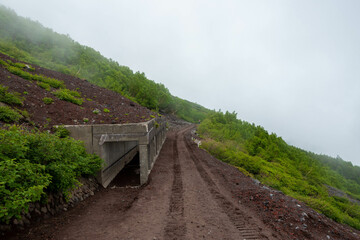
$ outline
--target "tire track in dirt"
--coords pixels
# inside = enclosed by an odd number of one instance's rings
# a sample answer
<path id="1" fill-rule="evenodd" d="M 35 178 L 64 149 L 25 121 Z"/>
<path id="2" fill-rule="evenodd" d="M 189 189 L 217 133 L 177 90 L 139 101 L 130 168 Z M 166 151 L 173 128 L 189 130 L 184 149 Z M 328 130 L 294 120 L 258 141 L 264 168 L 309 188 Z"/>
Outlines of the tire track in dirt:
<path id="1" fill-rule="evenodd" d="M 189 150 L 190 156 L 196 167 L 201 177 L 207 184 L 208 188 L 210 192 L 213 196 L 217 203 L 223 210 L 229 218 L 233 224 L 239 231 L 243 239 L 269 239 L 260 233 L 261 229 L 254 224 L 250 222 L 250 217 L 248 216 L 237 207 L 223 195 L 220 192 L 218 188 L 215 183 L 206 171 L 202 165 L 202 160 L 199 159 L 194 152 L 193 148 L 190 144 L 189 140 L 184 134 L 184 141 L 188 150 Z"/>
<path id="2" fill-rule="evenodd" d="M 165 227 L 164 239 L 184 239 L 186 232 L 186 224 L 184 218 L 184 204 L 183 189 L 182 174 L 180 165 L 179 160 L 179 156 L 177 143 L 178 139 L 178 134 L 176 133 L 172 143 L 174 164 L 173 165 L 174 178 L 171 192 L 167 223 Z"/>

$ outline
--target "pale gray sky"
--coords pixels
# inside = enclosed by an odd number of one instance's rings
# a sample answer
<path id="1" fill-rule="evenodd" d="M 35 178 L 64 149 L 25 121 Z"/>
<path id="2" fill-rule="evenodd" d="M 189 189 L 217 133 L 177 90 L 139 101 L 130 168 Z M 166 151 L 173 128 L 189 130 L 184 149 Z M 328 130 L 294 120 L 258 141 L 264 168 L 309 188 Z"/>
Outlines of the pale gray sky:
<path id="1" fill-rule="evenodd" d="M 236 111 L 241 119 L 264 126 L 267 130 L 283 137 L 290 144 L 318 153 L 322 153 L 333 156 L 339 155 L 344 159 L 360 166 L 360 27 L 360 1 L 356 0 L 247 0 L 185 0 L 179 1 L 141 0 L 64 0 L 60 1 L 38 0 L 0 0 L 0 3 L 13 9 L 20 15 L 36 20 L 57 32 L 67 34 L 80 43 L 92 47 L 108 57 L 137 71 L 145 72 L 147 77 L 168 87 L 172 94 L 198 103 L 210 109 Z"/>

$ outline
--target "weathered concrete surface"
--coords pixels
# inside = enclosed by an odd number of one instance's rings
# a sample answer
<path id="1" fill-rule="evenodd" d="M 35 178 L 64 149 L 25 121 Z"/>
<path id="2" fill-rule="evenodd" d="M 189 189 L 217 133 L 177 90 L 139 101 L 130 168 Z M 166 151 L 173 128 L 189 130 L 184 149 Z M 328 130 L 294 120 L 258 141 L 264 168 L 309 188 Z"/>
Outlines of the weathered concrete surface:
<path id="1" fill-rule="evenodd" d="M 70 136 L 78 140 L 84 141 L 87 152 L 99 155 L 104 161 L 103 168 L 98 175 L 97 179 L 105 188 L 129 161 L 139 152 L 140 160 L 140 183 L 143 184 L 147 182 L 149 174 L 164 142 L 166 137 L 166 123 L 162 118 L 157 118 L 144 123 L 118 124 L 86 125 L 65 125 L 64 127 L 70 131 Z"/>

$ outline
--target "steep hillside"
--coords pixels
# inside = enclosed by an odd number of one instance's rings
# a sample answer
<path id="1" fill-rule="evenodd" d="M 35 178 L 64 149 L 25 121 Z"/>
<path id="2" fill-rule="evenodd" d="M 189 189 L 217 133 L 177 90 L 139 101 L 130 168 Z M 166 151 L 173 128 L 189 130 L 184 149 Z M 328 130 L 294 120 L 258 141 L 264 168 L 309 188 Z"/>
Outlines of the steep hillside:
<path id="1" fill-rule="evenodd" d="M 156 83 L 146 77 L 144 73 L 134 72 L 126 66 L 121 66 L 116 62 L 110 59 L 105 58 L 98 52 L 91 48 L 81 45 L 73 40 L 68 36 L 59 34 L 54 32 L 50 29 L 44 27 L 39 23 L 20 17 L 14 12 L 0 5 L 0 51 L 19 60 L 27 61 L 34 64 L 84 79 L 86 79 L 92 83 L 115 91 L 132 100 L 152 110 L 158 110 L 165 113 L 172 113 L 188 121 L 196 122 L 203 119 L 209 111 L 209 110 L 197 104 L 172 96 L 167 88 L 162 84 Z"/>
<path id="2" fill-rule="evenodd" d="M 355 167 L 344 161 L 326 156 L 314 154 L 289 145 L 280 137 L 275 134 L 269 134 L 264 128 L 237 119 L 236 113 L 227 113 L 215 112 L 201 123 L 198 129 L 201 136 L 205 139 L 202 146 L 213 155 L 226 162 L 237 167 L 246 174 L 259 179 L 262 183 L 282 191 L 284 193 L 300 200 L 338 222 L 345 223 L 355 228 L 360 229 L 360 183 L 359 167 Z M 338 166 L 338 170 L 333 166 Z M 347 169 L 347 171 L 340 170 Z"/>
<path id="3" fill-rule="evenodd" d="M 115 92 L 92 84 L 85 80 L 75 77 L 50 70 L 34 65 L 20 63 L 4 54 L 0 54 L 0 85 L 4 89 L 9 93 L 14 93 L 22 100 L 22 104 L 6 104 L 17 110 L 25 116 L 17 122 L 24 122 L 39 127 L 66 124 L 98 124 L 105 123 L 112 124 L 117 123 L 140 122 L 147 121 L 156 116 L 157 114 L 126 98 Z M 7 121 L 0 113 L 0 121 L 10 123 L 13 121 Z M 65 98 L 69 92 L 70 99 Z M 65 92 L 62 96 L 58 92 Z"/>

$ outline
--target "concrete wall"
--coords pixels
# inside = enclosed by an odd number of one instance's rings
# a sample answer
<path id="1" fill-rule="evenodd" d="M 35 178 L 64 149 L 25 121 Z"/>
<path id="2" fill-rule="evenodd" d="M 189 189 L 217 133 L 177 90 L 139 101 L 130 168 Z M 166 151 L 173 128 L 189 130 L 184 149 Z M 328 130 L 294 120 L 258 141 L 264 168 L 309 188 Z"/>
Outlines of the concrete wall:
<path id="1" fill-rule="evenodd" d="M 99 172 L 97 179 L 105 188 L 129 161 L 139 152 L 140 160 L 140 183 L 143 184 L 147 182 L 150 173 L 166 137 L 166 123 L 162 118 L 157 118 L 144 123 L 120 124 L 85 125 L 69 125 L 63 126 L 70 131 L 70 136 L 76 139 L 84 141 L 87 152 L 99 155 L 104 161 L 103 169 Z"/>

